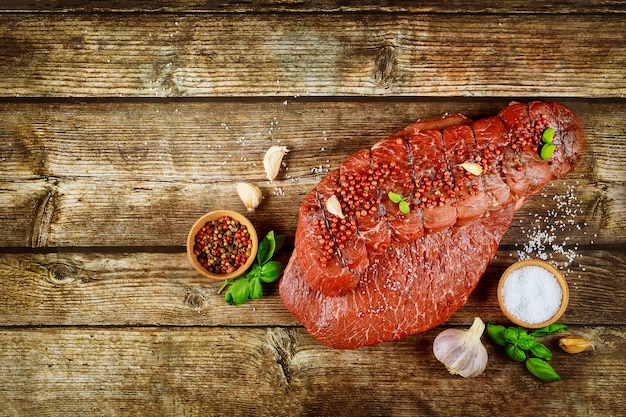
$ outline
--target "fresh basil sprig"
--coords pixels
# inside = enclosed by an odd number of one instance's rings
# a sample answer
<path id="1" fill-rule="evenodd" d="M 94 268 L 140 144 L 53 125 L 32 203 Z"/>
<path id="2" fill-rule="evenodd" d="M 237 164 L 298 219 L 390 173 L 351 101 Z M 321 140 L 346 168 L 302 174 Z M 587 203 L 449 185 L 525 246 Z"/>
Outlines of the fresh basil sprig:
<path id="1" fill-rule="evenodd" d="M 250 299 L 257 299 L 263 296 L 262 283 L 271 283 L 277 280 L 282 274 L 284 269 L 282 264 L 278 261 L 271 260 L 274 255 L 279 252 L 284 244 L 286 235 L 275 235 L 274 231 L 270 231 L 259 244 L 255 262 L 244 276 L 227 280 L 225 282 L 218 291 L 220 295 L 225 289 L 225 301 L 229 304 L 237 306 L 245 303 Z"/>
<path id="2" fill-rule="evenodd" d="M 513 326 L 507 327 L 490 322 L 487 325 L 487 333 L 489 337 L 496 345 L 504 347 L 505 352 L 509 358 L 515 361 L 525 363 L 526 367 L 531 374 L 545 382 L 550 382 L 560 380 L 560 377 L 547 361 L 552 360 L 552 353 L 547 347 L 536 340 L 537 337 L 542 337 L 550 335 L 554 333 L 567 330 L 566 325 L 556 323 L 539 329 L 533 330 L 529 333 L 524 328 Z"/>

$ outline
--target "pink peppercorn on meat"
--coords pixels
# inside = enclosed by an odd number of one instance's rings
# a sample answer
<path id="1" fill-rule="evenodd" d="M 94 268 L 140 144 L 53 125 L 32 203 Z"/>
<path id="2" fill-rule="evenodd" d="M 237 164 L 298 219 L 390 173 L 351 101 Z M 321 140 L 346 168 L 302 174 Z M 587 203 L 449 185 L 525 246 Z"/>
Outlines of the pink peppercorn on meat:
<path id="1" fill-rule="evenodd" d="M 512 103 L 495 116 L 474 122 L 462 115 L 451 115 L 418 121 L 395 135 L 348 157 L 340 167 L 325 177 L 305 199 L 300 209 L 294 252 L 280 285 L 280 292 L 286 306 L 312 334 L 331 346 L 350 348 L 392 340 L 429 329 L 443 322 L 465 302 L 492 258 L 504 233 L 510 224 L 514 212 L 528 195 L 539 192 L 550 180 L 564 176 L 576 166 L 584 146 L 584 135 L 578 119 L 569 108 L 555 102 L 533 102 L 528 104 Z M 388 195 L 390 191 L 400 195 L 411 209 L 404 214 Z M 325 203 L 335 195 L 341 206 L 342 216 L 331 213 Z M 555 148 L 550 157 L 542 160 L 542 147 L 551 143 Z M 545 139 L 544 132 L 550 127 L 555 136 Z"/>

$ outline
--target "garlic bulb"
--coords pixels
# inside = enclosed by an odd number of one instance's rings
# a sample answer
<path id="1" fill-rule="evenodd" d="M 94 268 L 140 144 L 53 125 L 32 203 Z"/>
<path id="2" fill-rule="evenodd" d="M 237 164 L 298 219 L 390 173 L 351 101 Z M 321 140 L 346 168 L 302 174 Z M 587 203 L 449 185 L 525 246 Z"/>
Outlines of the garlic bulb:
<path id="1" fill-rule="evenodd" d="M 481 336 L 485 328 L 483 321 L 477 316 L 469 330 L 451 329 L 444 330 L 435 339 L 433 345 L 433 349 L 435 357 L 446 366 L 447 370 L 452 374 L 458 374 L 464 377 L 472 377 L 477 376 L 483 372 L 486 367 L 488 356 L 487 352 L 481 341 Z"/>
<path id="2" fill-rule="evenodd" d="M 277 176 L 281 166 L 282 160 L 285 154 L 289 152 L 288 148 L 284 146 L 279 146 L 275 145 L 270 147 L 266 152 L 263 162 L 266 174 L 271 183 Z"/>
<path id="3" fill-rule="evenodd" d="M 258 207 L 260 203 L 263 198 L 262 193 L 258 186 L 249 183 L 243 182 L 235 183 L 235 187 L 240 198 L 246 207 L 247 211 L 254 211 Z"/>

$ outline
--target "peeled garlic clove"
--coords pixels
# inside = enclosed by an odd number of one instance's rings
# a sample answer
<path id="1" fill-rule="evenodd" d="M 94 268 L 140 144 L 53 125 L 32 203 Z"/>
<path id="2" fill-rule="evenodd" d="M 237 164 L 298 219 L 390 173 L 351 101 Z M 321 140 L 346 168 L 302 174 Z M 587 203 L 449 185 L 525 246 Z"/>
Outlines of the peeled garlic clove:
<path id="1" fill-rule="evenodd" d="M 477 316 L 469 330 L 449 329 L 442 331 L 436 338 L 433 344 L 433 351 L 436 358 L 445 365 L 448 371 L 452 374 L 458 374 L 464 377 L 474 377 L 480 375 L 486 367 L 488 356 L 487 352 L 481 341 L 481 336 L 485 328 L 483 321 Z"/>
<path id="2" fill-rule="evenodd" d="M 271 183 L 275 179 L 279 172 L 284 155 L 289 152 L 288 148 L 284 146 L 279 146 L 275 145 L 270 147 L 266 152 L 263 162 L 266 175 Z"/>
<path id="3" fill-rule="evenodd" d="M 258 207 L 260 203 L 263 198 L 262 193 L 258 186 L 249 183 L 243 182 L 239 182 L 234 184 L 238 194 L 243 203 L 248 211 L 254 211 Z"/>
<path id="4" fill-rule="evenodd" d="M 483 169 L 481 165 L 474 162 L 467 161 L 459 165 L 463 168 L 468 172 L 476 176 L 482 175 Z"/>
<path id="5" fill-rule="evenodd" d="M 341 205 L 336 195 L 333 195 L 327 199 L 325 205 L 327 210 L 332 214 L 337 216 L 342 219 L 346 218 L 345 217 L 342 211 Z"/>
<path id="6" fill-rule="evenodd" d="M 593 348 L 593 343 L 589 340 L 579 336 L 567 336 L 559 339 L 559 345 L 564 352 L 573 354 L 582 352 L 590 348 Z"/>

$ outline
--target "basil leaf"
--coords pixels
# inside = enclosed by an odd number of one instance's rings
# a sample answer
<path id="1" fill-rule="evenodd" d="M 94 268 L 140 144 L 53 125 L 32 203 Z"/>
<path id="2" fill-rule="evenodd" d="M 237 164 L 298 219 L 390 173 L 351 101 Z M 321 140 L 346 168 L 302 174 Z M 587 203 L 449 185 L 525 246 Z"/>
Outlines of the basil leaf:
<path id="1" fill-rule="evenodd" d="M 555 135 L 555 130 L 552 128 L 548 128 L 543 132 L 542 137 L 542 142 L 545 143 L 552 143 L 553 139 Z"/>
<path id="2" fill-rule="evenodd" d="M 250 283 L 250 298 L 253 299 L 257 299 L 261 298 L 263 294 L 261 282 L 259 278 L 255 278 L 257 279 L 253 279 Z"/>
<path id="3" fill-rule="evenodd" d="M 502 346 L 506 346 L 506 341 L 504 337 L 504 333 L 505 327 L 501 325 L 497 325 L 493 322 L 487 323 L 487 333 L 491 340 L 497 345 Z"/>
<path id="4" fill-rule="evenodd" d="M 402 200 L 402 196 L 396 193 L 389 191 L 388 194 L 389 199 L 394 203 L 400 203 Z"/>
<path id="5" fill-rule="evenodd" d="M 543 359 L 548 361 L 552 359 L 552 354 L 550 350 L 544 345 L 540 343 L 537 342 L 535 346 L 530 350 L 531 352 L 535 357 Z"/>
<path id="6" fill-rule="evenodd" d="M 522 328 L 512 326 L 506 328 L 503 333 L 504 338 L 507 343 L 510 343 L 516 346 L 518 345 L 520 333 L 524 331 Z"/>
<path id="7" fill-rule="evenodd" d="M 561 378 L 548 363 L 541 359 L 537 358 L 530 358 L 525 361 L 526 366 L 530 373 L 543 381 L 547 382 L 551 382 L 556 381 L 561 379 Z"/>
<path id="8" fill-rule="evenodd" d="M 285 243 L 286 239 L 286 235 L 282 234 L 277 234 L 279 235 L 275 235 L 275 244 L 274 255 L 280 252 L 282 249 Z"/>
<path id="9" fill-rule="evenodd" d="M 530 335 L 534 337 L 542 337 L 550 335 L 557 332 L 565 331 L 569 328 L 566 325 L 558 323 L 553 324 L 549 325 L 542 328 L 531 331 Z"/>
<path id="10" fill-rule="evenodd" d="M 260 280 L 264 283 L 269 283 L 273 282 L 280 277 L 283 272 L 283 265 L 278 261 L 271 261 L 264 264 L 261 268 L 262 272 L 260 276 Z"/>
<path id="11" fill-rule="evenodd" d="M 247 278 L 252 279 L 260 277 L 262 274 L 262 270 L 260 265 L 256 264 L 255 263 L 246 275 Z"/>
<path id="12" fill-rule="evenodd" d="M 240 278 L 232 284 L 225 294 L 225 301 L 230 304 L 237 306 L 242 304 L 246 302 L 249 298 L 250 288 L 249 283 L 247 278 Z"/>
<path id="13" fill-rule="evenodd" d="M 536 346 L 538 342 L 536 341 L 534 337 L 528 335 L 526 331 L 522 331 L 518 333 L 518 341 L 517 346 L 522 349 L 525 350 L 529 350 Z"/>
<path id="14" fill-rule="evenodd" d="M 399 208 L 400 212 L 404 214 L 408 214 L 410 211 L 410 207 L 408 203 L 404 200 L 403 200 L 399 202 Z"/>
<path id="15" fill-rule="evenodd" d="M 524 351 L 518 347 L 512 344 L 507 344 L 505 348 L 506 353 L 509 358 L 515 361 L 521 362 L 525 360 L 526 359 L 526 355 Z"/>
<path id="16" fill-rule="evenodd" d="M 260 243 L 257 253 L 257 261 L 259 265 L 263 265 L 271 259 L 274 253 L 276 247 L 276 243 L 274 235 L 274 231 L 270 231 Z"/>
<path id="17" fill-rule="evenodd" d="M 546 160 L 550 159 L 550 158 L 556 149 L 556 145 L 552 143 L 546 143 L 541 147 L 540 152 L 540 157 L 542 160 Z"/>

